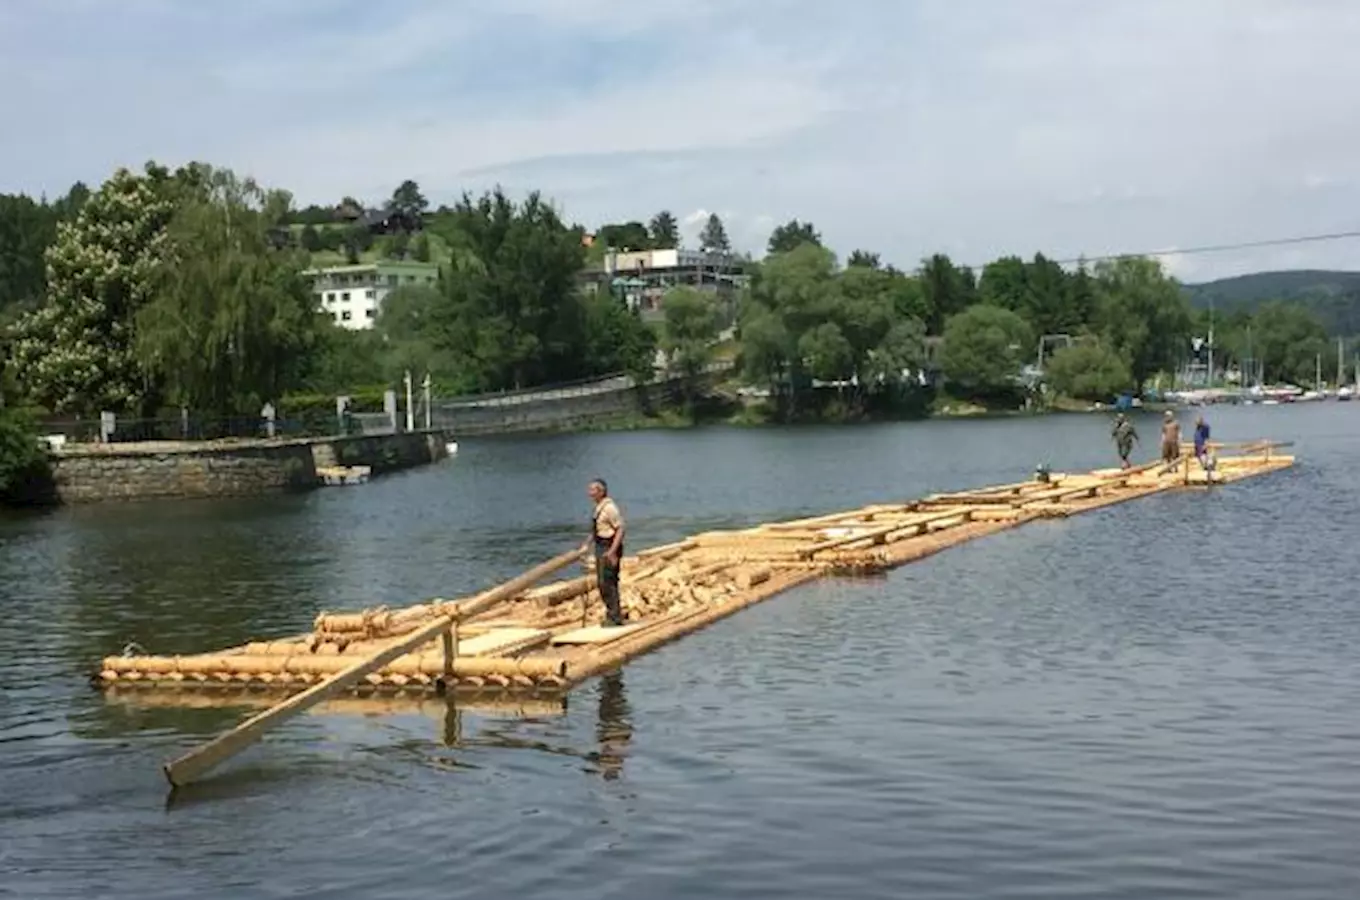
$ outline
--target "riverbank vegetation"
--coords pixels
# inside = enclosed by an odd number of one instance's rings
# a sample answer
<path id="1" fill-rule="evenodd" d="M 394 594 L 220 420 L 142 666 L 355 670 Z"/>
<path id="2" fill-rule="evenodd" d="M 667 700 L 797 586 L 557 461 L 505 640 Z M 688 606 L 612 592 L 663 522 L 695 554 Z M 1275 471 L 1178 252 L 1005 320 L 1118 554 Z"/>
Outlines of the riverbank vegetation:
<path id="1" fill-rule="evenodd" d="M 408 370 L 432 378 L 438 396 L 528 388 L 621 372 L 651 380 L 659 349 L 690 413 L 760 420 L 849 419 L 928 414 L 931 410 L 1036 408 L 1062 397 L 1104 402 L 1174 371 L 1207 328 L 1206 316 L 1154 259 L 1126 258 L 1064 266 L 1042 255 L 998 258 L 977 271 L 937 253 L 909 272 L 882 263 L 881 248 L 853 250 L 841 264 L 812 222 L 793 220 L 773 230 L 763 259 L 737 258 L 746 285 L 734 298 L 686 287 L 670 291 L 650 324 L 609 288 L 587 290 L 580 275 L 608 249 L 668 248 L 680 244 L 678 219 L 666 210 L 641 221 L 602 225 L 591 236 L 536 193 L 515 201 L 498 190 L 431 209 L 418 184 L 404 181 L 376 212 L 348 196 L 334 206 L 296 207 L 288 193 L 200 163 L 173 169 L 151 163 L 138 173 L 120 169 L 94 191 L 79 183 L 55 202 L 0 195 L 0 381 L 5 401 L 46 415 L 96 417 L 101 410 L 141 419 L 183 409 L 219 419 L 257 419 L 262 405 L 305 396 L 322 406 L 337 393 L 379 396 Z M 1330 335 L 1304 304 L 1294 302 L 1236 309 L 1217 320 L 1219 361 L 1257 360 L 1267 379 L 1307 380 Z M 403 287 L 390 294 L 372 330 L 346 331 L 322 314 L 306 269 L 381 259 L 427 261 L 439 266 L 436 284 Z M 716 214 L 703 227 L 700 249 L 726 253 L 732 246 Z M 712 369 L 724 360 L 733 364 L 725 382 L 714 388 Z"/>

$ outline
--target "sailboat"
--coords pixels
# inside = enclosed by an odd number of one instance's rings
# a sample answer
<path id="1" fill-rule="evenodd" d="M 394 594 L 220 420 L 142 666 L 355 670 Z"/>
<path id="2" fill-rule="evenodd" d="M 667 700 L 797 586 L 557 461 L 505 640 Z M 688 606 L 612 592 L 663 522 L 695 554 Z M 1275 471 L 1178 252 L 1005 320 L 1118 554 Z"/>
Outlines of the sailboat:
<path id="1" fill-rule="evenodd" d="M 1339 401 L 1348 401 L 1352 399 L 1354 394 L 1353 388 L 1344 384 L 1344 338 L 1338 338 L 1337 345 L 1338 351 L 1337 386 L 1336 399 Z"/>
<path id="2" fill-rule="evenodd" d="M 1325 394 L 1323 388 L 1321 374 L 1321 354 L 1319 353 L 1316 358 L 1316 366 L 1315 389 L 1304 392 L 1298 399 L 1300 401 L 1316 401 L 1325 399 Z"/>

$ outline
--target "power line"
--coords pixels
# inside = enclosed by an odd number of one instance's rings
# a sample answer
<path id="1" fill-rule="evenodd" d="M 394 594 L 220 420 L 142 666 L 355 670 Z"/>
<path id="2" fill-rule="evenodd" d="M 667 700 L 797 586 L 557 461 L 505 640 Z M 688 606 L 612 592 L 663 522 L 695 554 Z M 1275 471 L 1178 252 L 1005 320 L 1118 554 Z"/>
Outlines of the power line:
<path id="1" fill-rule="evenodd" d="M 1058 264 L 1075 264 L 1085 262 L 1115 261 L 1125 259 L 1178 255 L 1192 255 L 1237 250 L 1290 245 L 1356 238 L 1360 238 L 1360 230 L 1243 242 L 1230 244 L 1210 245 L 1179 249 L 1171 249 L 1138 253 L 1125 253 L 1057 260 Z"/>

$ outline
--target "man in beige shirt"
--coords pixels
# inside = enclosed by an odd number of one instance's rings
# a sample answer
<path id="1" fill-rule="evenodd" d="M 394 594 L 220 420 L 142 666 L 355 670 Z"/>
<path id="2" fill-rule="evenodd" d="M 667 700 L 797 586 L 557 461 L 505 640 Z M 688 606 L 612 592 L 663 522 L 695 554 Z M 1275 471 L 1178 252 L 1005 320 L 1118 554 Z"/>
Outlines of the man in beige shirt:
<path id="1" fill-rule="evenodd" d="M 625 524 L 622 515 L 615 501 L 609 496 L 606 482 L 598 477 L 589 483 L 587 493 L 594 505 L 590 538 L 580 549 L 584 555 L 593 544 L 599 590 L 606 609 L 606 623 L 612 627 L 624 624 L 619 592 L 620 564 L 623 553 Z"/>

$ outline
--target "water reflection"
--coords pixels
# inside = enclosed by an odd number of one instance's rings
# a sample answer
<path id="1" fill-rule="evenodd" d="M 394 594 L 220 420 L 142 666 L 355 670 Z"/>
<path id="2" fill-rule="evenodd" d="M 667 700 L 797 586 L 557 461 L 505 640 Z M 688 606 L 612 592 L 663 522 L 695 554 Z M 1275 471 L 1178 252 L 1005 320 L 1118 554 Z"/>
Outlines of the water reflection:
<path id="1" fill-rule="evenodd" d="M 625 757 L 633 734 L 630 711 L 621 672 L 612 672 L 601 677 L 598 688 L 598 708 L 596 734 L 599 750 L 591 755 L 601 775 L 607 780 L 616 780 L 621 776 Z"/>

